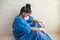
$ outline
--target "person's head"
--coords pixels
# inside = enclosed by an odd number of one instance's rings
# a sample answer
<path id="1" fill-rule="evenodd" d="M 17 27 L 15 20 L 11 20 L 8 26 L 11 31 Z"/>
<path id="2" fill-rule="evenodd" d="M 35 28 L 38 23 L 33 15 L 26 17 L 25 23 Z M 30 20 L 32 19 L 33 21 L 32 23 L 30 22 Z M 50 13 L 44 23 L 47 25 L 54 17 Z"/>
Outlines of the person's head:
<path id="1" fill-rule="evenodd" d="M 24 17 L 29 16 L 31 13 L 31 5 L 30 4 L 26 4 L 26 6 L 23 6 L 21 9 L 19 16 L 22 15 Z"/>

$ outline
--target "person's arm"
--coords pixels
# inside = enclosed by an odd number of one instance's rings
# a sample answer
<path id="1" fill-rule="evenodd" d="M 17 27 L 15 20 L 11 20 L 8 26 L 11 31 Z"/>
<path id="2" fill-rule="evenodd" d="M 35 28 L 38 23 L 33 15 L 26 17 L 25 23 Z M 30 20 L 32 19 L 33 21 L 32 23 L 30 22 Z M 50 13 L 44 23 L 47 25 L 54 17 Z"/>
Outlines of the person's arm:
<path id="1" fill-rule="evenodd" d="M 39 21 L 40 25 L 44 28 L 45 28 L 45 26 L 43 22 L 41 21 Z"/>
<path id="2" fill-rule="evenodd" d="M 32 26 L 31 31 L 36 31 L 41 29 L 39 28 L 33 27 Z"/>
<path id="3" fill-rule="evenodd" d="M 45 26 L 42 21 L 36 20 L 38 19 L 33 19 L 33 22 L 37 22 L 41 24 L 41 27 L 42 25 L 44 29 L 45 27 Z"/>
<path id="4" fill-rule="evenodd" d="M 31 20 L 34 22 L 40 22 L 36 19 Z"/>
<path id="5" fill-rule="evenodd" d="M 45 34 L 46 32 L 44 28 L 39 28 L 33 27 L 32 26 L 31 31 L 38 31 L 39 30 L 44 32 Z"/>

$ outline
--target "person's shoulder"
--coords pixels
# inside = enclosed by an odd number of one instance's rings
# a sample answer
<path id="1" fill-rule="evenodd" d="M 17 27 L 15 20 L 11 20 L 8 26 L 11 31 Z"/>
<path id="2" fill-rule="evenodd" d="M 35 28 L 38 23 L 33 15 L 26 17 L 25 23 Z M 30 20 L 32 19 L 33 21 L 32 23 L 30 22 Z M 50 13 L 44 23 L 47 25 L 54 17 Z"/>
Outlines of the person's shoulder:
<path id="1" fill-rule="evenodd" d="M 18 15 L 15 17 L 15 21 L 20 22 L 22 22 L 22 20 Z"/>
<path id="2" fill-rule="evenodd" d="M 21 19 L 18 14 L 15 18 L 16 19 Z"/>
<path id="3" fill-rule="evenodd" d="M 16 17 L 15 15 L 15 18 L 19 18 L 18 14 Z"/>
<path id="4" fill-rule="evenodd" d="M 17 20 L 22 19 L 17 15 L 15 18 L 15 20 Z"/>

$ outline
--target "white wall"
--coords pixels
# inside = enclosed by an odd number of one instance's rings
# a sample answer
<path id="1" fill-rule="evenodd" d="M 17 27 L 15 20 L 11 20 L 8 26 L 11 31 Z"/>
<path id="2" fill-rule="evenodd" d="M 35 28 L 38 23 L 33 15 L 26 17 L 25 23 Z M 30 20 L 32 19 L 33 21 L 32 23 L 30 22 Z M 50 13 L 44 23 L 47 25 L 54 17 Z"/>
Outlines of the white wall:
<path id="1" fill-rule="evenodd" d="M 59 1 L 57 0 L 0 0 L 0 36 L 2 34 L 7 35 L 11 35 L 12 33 L 12 23 L 14 19 L 15 16 L 19 14 L 20 10 L 21 7 L 27 3 L 30 3 L 32 6 L 32 16 L 34 16 L 34 18 L 42 20 L 45 24 L 46 26 L 47 32 L 52 33 L 58 33 L 59 31 L 58 32 L 59 25 L 58 27 L 59 23 L 59 6 L 58 8 L 59 4 Z"/>

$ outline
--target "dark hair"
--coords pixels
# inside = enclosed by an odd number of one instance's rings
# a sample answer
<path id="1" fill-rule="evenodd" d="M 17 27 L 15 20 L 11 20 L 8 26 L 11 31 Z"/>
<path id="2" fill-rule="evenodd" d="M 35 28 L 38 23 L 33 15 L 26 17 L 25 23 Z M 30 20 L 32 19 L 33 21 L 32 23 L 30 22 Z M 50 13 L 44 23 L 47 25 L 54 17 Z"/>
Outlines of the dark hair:
<path id="1" fill-rule="evenodd" d="M 24 12 L 28 13 L 31 12 L 31 5 L 29 4 L 25 4 L 27 5 L 22 7 L 19 15 L 20 15 Z"/>

